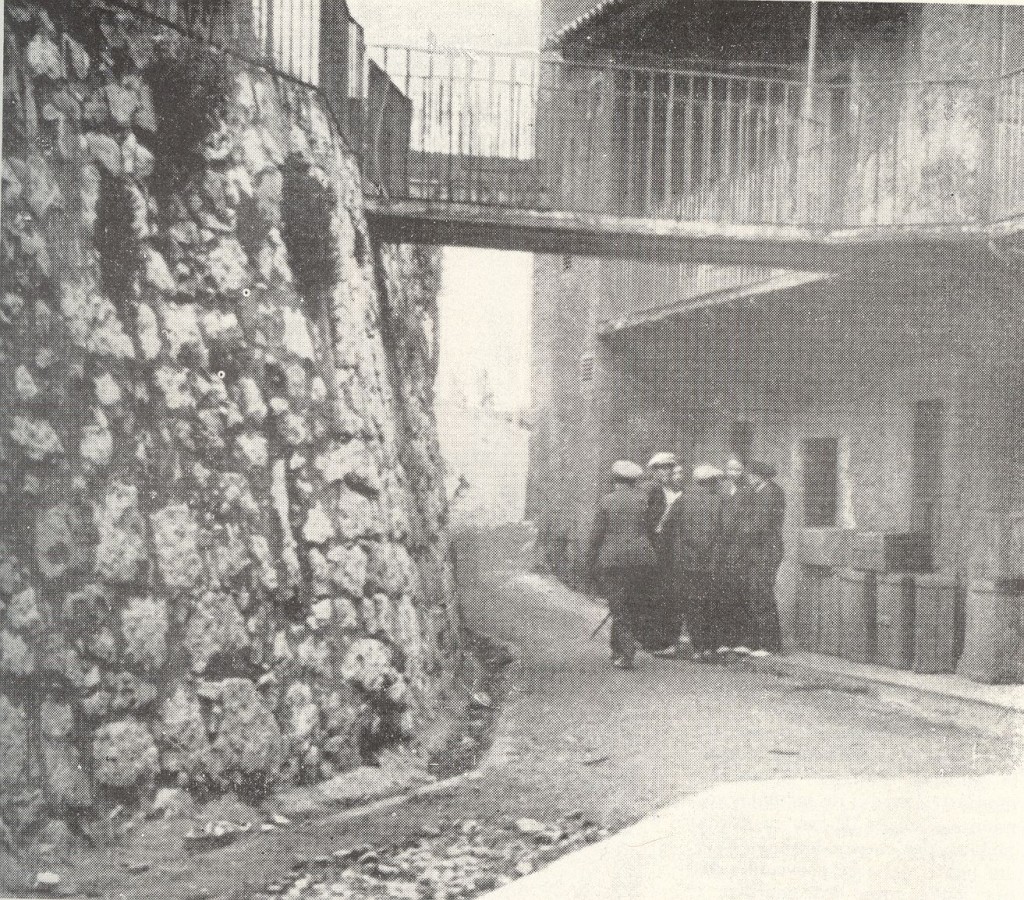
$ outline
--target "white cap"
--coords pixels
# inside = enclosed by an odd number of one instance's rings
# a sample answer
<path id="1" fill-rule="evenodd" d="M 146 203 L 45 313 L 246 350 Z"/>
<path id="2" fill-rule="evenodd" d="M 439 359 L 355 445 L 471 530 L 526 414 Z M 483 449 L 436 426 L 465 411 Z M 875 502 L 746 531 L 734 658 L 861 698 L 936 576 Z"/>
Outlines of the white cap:
<path id="1" fill-rule="evenodd" d="M 658 452 L 652 456 L 648 464 L 649 468 L 668 466 L 673 466 L 677 464 L 677 459 L 674 453 L 668 452 Z"/>
<path id="2" fill-rule="evenodd" d="M 705 481 L 720 478 L 725 474 L 720 469 L 708 464 L 704 464 L 696 467 L 693 472 L 693 479 L 696 481 Z"/>
<path id="3" fill-rule="evenodd" d="M 619 460 L 614 463 L 612 467 L 612 474 L 617 478 L 629 481 L 634 481 L 643 476 L 643 469 L 637 464 L 627 460 Z"/>

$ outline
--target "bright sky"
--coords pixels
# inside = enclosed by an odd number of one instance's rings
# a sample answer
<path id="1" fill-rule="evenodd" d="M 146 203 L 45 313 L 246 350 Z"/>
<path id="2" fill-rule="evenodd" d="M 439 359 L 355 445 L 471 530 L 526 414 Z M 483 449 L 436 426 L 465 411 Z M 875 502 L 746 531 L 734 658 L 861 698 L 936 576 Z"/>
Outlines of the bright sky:
<path id="1" fill-rule="evenodd" d="M 451 399 L 460 391 L 471 401 L 479 401 L 484 372 L 498 409 L 522 409 L 530 406 L 530 314 L 532 302 L 532 255 L 449 247 L 445 252 L 440 301 L 441 356 L 437 383 L 440 399 Z M 425 47 L 433 40 L 437 45 L 516 50 L 537 49 L 541 0 L 348 0 L 352 14 L 364 27 L 367 43 L 407 44 Z"/>

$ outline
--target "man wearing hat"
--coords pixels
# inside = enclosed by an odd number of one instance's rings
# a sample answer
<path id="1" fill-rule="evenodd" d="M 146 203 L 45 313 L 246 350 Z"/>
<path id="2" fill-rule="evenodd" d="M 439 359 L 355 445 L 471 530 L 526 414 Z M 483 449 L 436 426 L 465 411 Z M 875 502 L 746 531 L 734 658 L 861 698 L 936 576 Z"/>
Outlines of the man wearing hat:
<path id="1" fill-rule="evenodd" d="M 783 533 L 785 510 L 785 497 L 783 489 L 775 480 L 776 471 L 770 464 L 755 461 L 747 465 L 747 478 L 750 485 L 748 511 L 749 551 L 748 596 L 752 655 L 761 656 L 782 651 L 778 610 L 774 590 L 776 575 L 783 558 Z"/>
<path id="2" fill-rule="evenodd" d="M 632 461 L 619 460 L 612 467 L 613 490 L 601 499 L 592 526 L 589 539 L 588 565 L 595 581 L 601 586 L 608 600 L 611 617 L 611 633 L 610 642 L 613 666 L 622 669 L 632 668 L 637 648 L 636 630 L 654 589 L 657 559 L 647 532 L 648 494 L 638 485 L 644 471 Z"/>
<path id="3" fill-rule="evenodd" d="M 710 661 L 723 638 L 716 606 L 716 587 L 715 579 L 721 535 L 721 497 L 718 487 L 724 472 L 710 465 L 699 465 L 693 470 L 692 479 L 685 488 L 682 496 L 669 510 L 663 528 L 665 539 L 670 543 L 677 600 L 685 615 L 695 660 Z"/>
<path id="4" fill-rule="evenodd" d="M 677 646 L 682 626 L 682 618 L 674 582 L 670 542 L 665 539 L 664 528 L 667 516 L 682 494 L 681 488 L 673 479 L 673 473 L 678 464 L 675 454 L 663 451 L 655 453 L 647 463 L 652 481 L 648 492 L 647 521 L 648 535 L 658 558 L 658 584 L 649 611 L 649 615 L 638 637 L 647 649 L 656 656 L 670 658 L 677 655 Z"/>

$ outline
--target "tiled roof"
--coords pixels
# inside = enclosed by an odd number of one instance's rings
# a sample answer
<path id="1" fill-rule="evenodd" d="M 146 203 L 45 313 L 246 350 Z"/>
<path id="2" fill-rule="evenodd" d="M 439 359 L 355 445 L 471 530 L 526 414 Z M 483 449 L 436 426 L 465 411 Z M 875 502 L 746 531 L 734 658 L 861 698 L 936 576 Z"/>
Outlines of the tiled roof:
<path id="1" fill-rule="evenodd" d="M 575 16 L 552 33 L 546 42 L 546 46 L 557 46 L 588 24 L 601 17 L 638 2 L 635 0 L 593 0 L 588 4 L 582 4 L 568 0 L 568 2 L 554 3 L 556 20 L 564 17 L 557 15 L 571 9 L 577 12 Z M 575 9 L 581 6 L 585 7 L 582 11 Z"/>

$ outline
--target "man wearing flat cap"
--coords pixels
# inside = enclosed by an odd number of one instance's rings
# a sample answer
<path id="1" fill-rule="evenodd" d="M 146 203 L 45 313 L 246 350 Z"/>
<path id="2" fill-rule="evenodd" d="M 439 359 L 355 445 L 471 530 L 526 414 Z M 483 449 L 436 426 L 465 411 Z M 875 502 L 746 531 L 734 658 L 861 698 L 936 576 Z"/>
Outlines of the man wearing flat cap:
<path id="1" fill-rule="evenodd" d="M 715 579 L 721 535 L 721 498 L 719 484 L 724 472 L 710 465 L 699 465 L 693 471 L 692 478 L 684 489 L 682 497 L 673 504 L 666 517 L 663 532 L 671 547 L 674 592 L 687 624 L 694 659 L 707 662 L 712 660 L 723 637 L 717 606 L 717 587 Z"/>
<path id="2" fill-rule="evenodd" d="M 785 497 L 783 489 L 775 480 L 776 471 L 770 464 L 755 461 L 748 464 L 746 471 L 749 487 L 747 516 L 749 565 L 747 587 L 751 647 L 755 656 L 781 652 L 781 638 L 778 611 L 774 589 L 777 572 L 783 558 L 783 533 L 785 510 Z"/>
<path id="3" fill-rule="evenodd" d="M 681 495 L 681 488 L 673 479 L 673 473 L 679 464 L 674 453 L 662 451 L 654 454 L 648 462 L 648 469 L 651 474 L 646 519 L 648 535 L 658 559 L 658 584 L 641 631 L 637 636 L 647 650 L 660 657 L 674 657 L 677 653 L 677 646 L 682 626 L 682 617 L 674 584 L 671 554 L 672 547 L 664 533 L 665 520 Z"/>
<path id="4" fill-rule="evenodd" d="M 632 668 L 638 644 L 636 633 L 656 585 L 656 555 L 648 536 L 646 519 L 648 496 L 639 483 L 643 475 L 641 467 L 630 461 L 620 459 L 612 467 L 613 490 L 601 499 L 591 528 L 587 559 L 591 573 L 607 597 L 611 618 L 611 633 L 610 642 L 613 666 L 622 669 Z"/>

